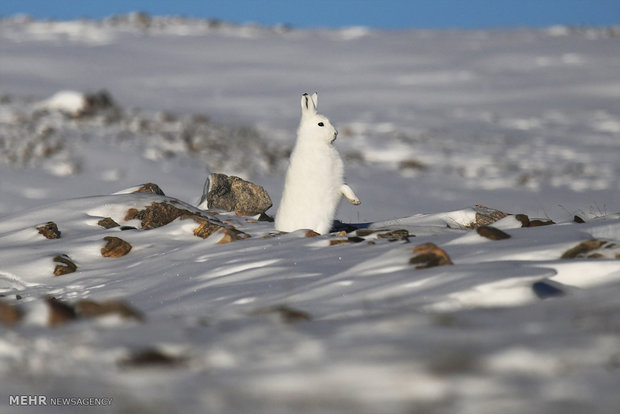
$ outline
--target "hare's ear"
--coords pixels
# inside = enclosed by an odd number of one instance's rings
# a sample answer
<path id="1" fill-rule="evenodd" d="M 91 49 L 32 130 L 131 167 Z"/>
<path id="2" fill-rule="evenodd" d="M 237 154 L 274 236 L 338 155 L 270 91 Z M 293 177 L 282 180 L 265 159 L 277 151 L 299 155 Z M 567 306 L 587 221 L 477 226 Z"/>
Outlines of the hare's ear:
<path id="1" fill-rule="evenodd" d="M 302 115 L 311 115 L 316 114 L 316 106 L 314 102 L 310 96 L 306 93 L 304 93 L 301 99 L 301 103 Z"/>
<path id="2" fill-rule="evenodd" d="M 316 111 L 317 109 L 318 111 L 318 94 L 319 93 L 315 92 L 311 95 L 311 98 L 313 102 Z"/>

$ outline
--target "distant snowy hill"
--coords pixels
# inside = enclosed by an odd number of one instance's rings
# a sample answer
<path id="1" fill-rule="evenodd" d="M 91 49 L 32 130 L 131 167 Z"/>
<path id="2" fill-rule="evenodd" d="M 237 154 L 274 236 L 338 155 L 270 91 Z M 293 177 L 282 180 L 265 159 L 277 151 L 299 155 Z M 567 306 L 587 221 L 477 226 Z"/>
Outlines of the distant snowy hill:
<path id="1" fill-rule="evenodd" d="M 44 22 L 19 17 L 0 19 L 0 367 L 2 412 L 40 412 L 38 407 L 15 407 L 15 396 L 75 397 L 72 407 L 47 404 L 46 411 L 61 413 L 97 398 L 113 398 L 100 412 L 316 413 L 431 413 L 616 412 L 618 406 L 620 277 L 620 30 L 557 27 L 541 30 L 454 31 L 299 30 L 287 27 L 236 26 L 223 22 L 134 14 L 97 21 Z M 299 117 L 299 94 L 317 90 L 321 96 L 321 110 L 340 130 L 336 144 L 345 161 L 347 180 L 363 203 L 358 207 L 341 204 L 334 233 L 320 237 L 303 230 L 281 235 L 268 220 L 276 212 Z M 196 207 L 209 173 L 236 175 L 265 187 L 275 205 L 263 215 Z"/>

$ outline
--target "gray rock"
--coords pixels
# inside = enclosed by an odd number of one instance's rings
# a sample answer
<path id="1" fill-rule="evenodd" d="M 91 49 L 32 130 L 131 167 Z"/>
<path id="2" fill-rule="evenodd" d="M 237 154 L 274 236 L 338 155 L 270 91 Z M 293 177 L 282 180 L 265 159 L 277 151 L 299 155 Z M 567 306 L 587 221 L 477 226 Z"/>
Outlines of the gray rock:
<path id="1" fill-rule="evenodd" d="M 219 209 L 227 211 L 234 211 L 241 215 L 246 215 L 251 216 L 263 213 L 272 206 L 272 202 L 268 194 L 264 188 L 260 186 L 235 176 L 228 176 L 224 174 L 212 173 L 206 183 L 203 195 L 199 205 L 202 208 L 215 209 Z M 204 204 L 206 200 L 206 207 Z"/>

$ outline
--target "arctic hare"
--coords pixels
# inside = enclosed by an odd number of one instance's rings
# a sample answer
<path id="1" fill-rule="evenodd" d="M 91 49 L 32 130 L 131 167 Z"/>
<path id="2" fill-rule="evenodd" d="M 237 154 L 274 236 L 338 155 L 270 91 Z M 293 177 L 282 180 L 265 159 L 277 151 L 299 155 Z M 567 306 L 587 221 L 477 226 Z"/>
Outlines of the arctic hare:
<path id="1" fill-rule="evenodd" d="M 301 119 L 297 134 L 296 144 L 291 154 L 282 197 L 275 220 L 275 229 L 288 232 L 300 229 L 312 229 L 321 235 L 330 231 L 337 207 L 343 194 L 352 204 L 359 205 L 360 201 L 351 188 L 344 183 L 344 170 L 343 163 L 333 143 L 338 133 L 327 118 L 317 113 L 318 96 L 316 92 L 312 95 L 303 94 L 301 101 Z"/>

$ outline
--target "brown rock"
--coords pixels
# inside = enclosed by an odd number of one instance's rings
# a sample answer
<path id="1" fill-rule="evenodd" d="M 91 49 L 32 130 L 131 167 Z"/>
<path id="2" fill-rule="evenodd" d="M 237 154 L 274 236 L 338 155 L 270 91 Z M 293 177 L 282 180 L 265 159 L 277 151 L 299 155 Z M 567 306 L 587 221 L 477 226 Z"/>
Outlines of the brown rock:
<path id="1" fill-rule="evenodd" d="M 0 323 L 7 326 L 13 326 L 17 324 L 21 320 L 23 316 L 23 312 L 16 306 L 2 301 L 0 301 Z"/>
<path id="2" fill-rule="evenodd" d="M 445 251 L 434 244 L 435 243 L 427 243 L 413 247 L 413 252 L 417 256 L 412 257 L 409 262 L 411 264 L 418 264 L 415 269 L 420 269 L 453 264 L 449 256 Z"/>
<path id="3" fill-rule="evenodd" d="M 561 257 L 563 259 L 569 259 L 581 257 L 585 257 L 586 254 L 598 249 L 606 243 L 605 241 L 595 239 L 582 242 L 570 249 L 563 253 Z"/>
<path id="4" fill-rule="evenodd" d="M 528 216 L 524 214 L 518 214 L 514 217 L 519 221 L 520 221 L 522 225 L 521 227 L 529 227 L 530 225 L 530 221 Z"/>
<path id="5" fill-rule="evenodd" d="M 101 250 L 102 256 L 107 257 L 111 257 L 116 258 L 124 256 L 131 251 L 132 247 L 129 243 L 117 237 L 109 236 L 103 238 L 107 243 Z"/>
<path id="6" fill-rule="evenodd" d="M 67 274 L 75 272 L 77 269 L 77 267 L 73 261 L 66 255 L 54 256 L 53 261 L 59 263 L 54 270 L 54 275 L 58 276 Z"/>
<path id="7" fill-rule="evenodd" d="M 332 246 L 341 244 L 354 243 L 359 243 L 365 241 L 365 239 L 356 236 L 352 236 L 345 239 L 338 239 L 330 240 L 330 241 L 329 245 Z"/>
<path id="8" fill-rule="evenodd" d="M 117 227 L 121 226 L 112 219 L 113 218 L 107 217 L 98 221 L 98 225 L 106 229 L 114 228 Z"/>
<path id="9" fill-rule="evenodd" d="M 400 161 L 398 165 L 399 170 L 423 170 L 427 169 L 427 165 L 421 161 L 416 159 L 408 158 L 410 159 L 405 159 Z"/>
<path id="10" fill-rule="evenodd" d="M 320 234 L 312 230 L 308 230 L 305 234 L 305 237 L 315 237 L 320 236 Z"/>
<path id="11" fill-rule="evenodd" d="M 79 314 L 88 317 L 97 317 L 111 315 L 117 315 L 125 319 L 134 319 L 142 321 L 144 319 L 141 313 L 129 305 L 122 301 L 113 300 L 98 302 L 87 299 L 78 301 L 75 305 L 75 308 Z"/>
<path id="12" fill-rule="evenodd" d="M 529 226 L 527 227 L 534 227 L 550 225 L 554 224 L 556 223 L 551 220 L 548 220 L 537 219 L 533 220 L 530 220 Z"/>
<path id="13" fill-rule="evenodd" d="M 157 184 L 151 183 L 145 183 L 147 184 L 143 184 L 140 188 L 135 191 L 132 192 L 135 193 L 148 193 L 155 194 L 163 196 L 165 196 L 164 192 L 161 189 Z"/>
<path id="14" fill-rule="evenodd" d="M 404 229 L 400 229 L 396 230 L 393 230 L 385 233 L 381 233 L 377 234 L 377 238 L 382 239 L 388 239 L 390 242 L 402 240 L 409 241 L 410 236 L 408 231 Z"/>
<path id="15" fill-rule="evenodd" d="M 38 232 L 46 238 L 49 239 L 57 239 L 61 237 L 61 233 L 58 228 L 56 224 L 51 221 L 46 224 L 42 226 L 37 227 Z"/>
<path id="16" fill-rule="evenodd" d="M 210 220 L 204 217 L 192 214 L 190 215 L 182 216 L 181 220 L 192 219 L 200 225 L 193 230 L 195 236 L 205 239 L 217 232 L 224 234 L 222 238 L 217 244 L 223 244 L 238 240 L 244 239 L 251 236 L 223 223 Z"/>
<path id="17" fill-rule="evenodd" d="M 225 235 L 218 243 L 222 244 L 237 240 L 248 238 L 249 235 L 221 222 L 187 210 L 179 208 L 171 204 L 164 202 L 153 202 L 150 206 L 142 210 L 138 210 L 134 208 L 130 209 L 125 216 L 125 220 L 130 220 L 137 219 L 141 220 L 142 229 L 147 230 L 160 227 L 168 224 L 179 217 L 183 220 L 188 219 L 192 219 L 199 225 L 193 232 L 195 236 L 200 237 L 204 239 L 219 231 Z"/>
<path id="18" fill-rule="evenodd" d="M 235 241 L 245 239 L 251 236 L 247 234 L 233 228 L 228 228 L 224 227 L 218 232 L 224 235 L 216 244 L 226 244 Z"/>
<path id="19" fill-rule="evenodd" d="M 477 205 L 473 208 L 476 213 L 476 220 L 468 226 L 466 227 L 470 228 L 476 228 L 480 226 L 489 225 L 509 215 L 508 214 L 498 210 L 494 209 L 481 205 Z"/>
<path id="20" fill-rule="evenodd" d="M 77 319 L 77 315 L 74 308 L 72 306 L 53 297 L 46 297 L 45 301 L 48 307 L 48 325 L 52 326 L 56 326 L 61 325 L 69 321 Z"/>
<path id="21" fill-rule="evenodd" d="M 182 356 L 172 356 L 158 349 L 148 347 L 150 348 L 145 348 L 132 353 L 126 358 L 122 359 L 118 362 L 119 366 L 126 368 L 146 368 L 153 367 L 170 368 L 182 365 L 187 362 L 187 358 Z"/>
<path id="22" fill-rule="evenodd" d="M 201 200 L 202 204 L 206 198 L 207 204 L 207 208 L 239 212 L 240 214 L 252 216 L 263 213 L 272 206 L 272 202 L 267 192 L 260 186 L 235 176 L 229 176 L 222 174 L 212 173 L 209 178 L 208 190 Z"/>
<path id="23" fill-rule="evenodd" d="M 134 208 L 129 209 L 125 217 L 125 221 L 130 220 L 137 219 L 141 220 L 141 228 L 147 230 L 157 228 L 168 224 L 178 218 L 184 215 L 194 215 L 194 213 L 188 210 L 179 208 L 171 204 L 164 202 L 153 202 L 151 205 L 142 210 L 138 210 Z"/>
<path id="24" fill-rule="evenodd" d="M 476 229 L 477 233 L 481 236 L 487 238 L 491 240 L 500 240 L 507 239 L 511 237 L 510 235 L 494 227 L 490 226 L 481 226 Z"/>

